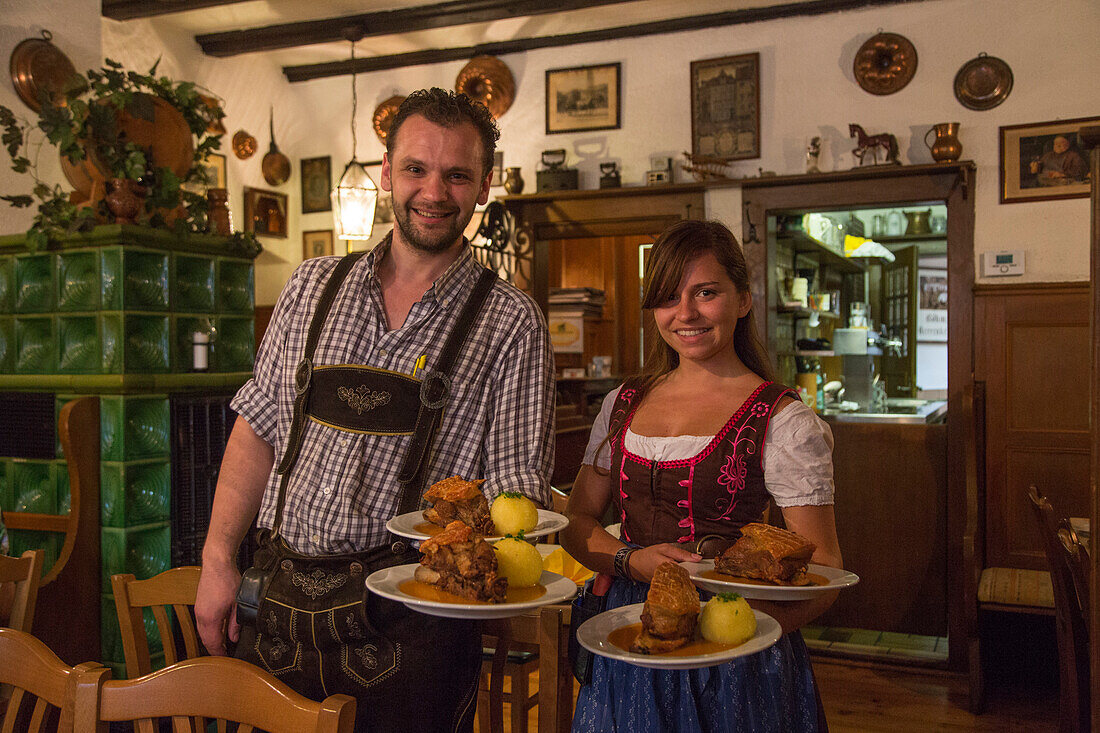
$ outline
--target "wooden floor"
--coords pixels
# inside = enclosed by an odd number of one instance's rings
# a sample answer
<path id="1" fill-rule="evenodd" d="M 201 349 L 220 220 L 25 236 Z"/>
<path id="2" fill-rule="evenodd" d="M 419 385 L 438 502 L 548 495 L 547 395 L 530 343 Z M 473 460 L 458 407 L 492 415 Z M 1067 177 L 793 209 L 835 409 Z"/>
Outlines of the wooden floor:
<path id="1" fill-rule="evenodd" d="M 931 731 L 954 731 L 1052 733 L 1058 731 L 1057 682 L 1046 672 L 1035 676 L 1017 675 L 1009 678 L 989 680 L 987 712 L 977 717 L 968 712 L 967 681 L 965 677 L 934 670 L 886 668 L 815 657 L 813 663 L 831 733 L 925 733 Z M 537 706 L 529 714 L 529 732 L 537 732 Z M 512 733 L 507 723 L 509 707 L 505 705 L 505 732 Z M 532 678 L 532 690 L 537 683 L 537 672 Z"/>

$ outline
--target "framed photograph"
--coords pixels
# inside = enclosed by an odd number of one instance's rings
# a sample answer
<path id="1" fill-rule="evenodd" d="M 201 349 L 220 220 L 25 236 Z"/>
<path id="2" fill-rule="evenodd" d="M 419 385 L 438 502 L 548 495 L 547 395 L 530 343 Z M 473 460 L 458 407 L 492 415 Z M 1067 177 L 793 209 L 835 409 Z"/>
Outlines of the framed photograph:
<path id="1" fill-rule="evenodd" d="M 331 204 L 330 193 L 332 188 L 331 175 L 331 156 L 315 157 L 300 160 L 301 178 L 302 214 L 309 213 L 331 211 Z"/>
<path id="2" fill-rule="evenodd" d="M 728 160 L 761 158 L 760 127 L 760 59 L 759 52 L 713 59 L 693 61 L 690 66 L 692 155 L 711 156 Z"/>
<path id="3" fill-rule="evenodd" d="M 946 270 L 921 267 L 918 272 L 918 302 L 916 328 L 918 342 L 947 342 L 948 290 L 948 274 Z"/>
<path id="4" fill-rule="evenodd" d="M 227 188 L 226 159 L 225 155 L 214 153 L 209 153 L 201 165 L 207 181 L 206 188 Z"/>
<path id="5" fill-rule="evenodd" d="M 1067 120 L 1000 127 L 1000 173 L 1001 181 L 1000 202 L 1006 203 L 1086 197 L 1090 195 L 1091 185 L 1088 157 L 1079 138 L 1079 132 L 1084 127 L 1100 124 L 1100 117 Z"/>
<path id="6" fill-rule="evenodd" d="M 620 81 L 621 63 L 546 70 L 546 134 L 612 129 L 621 128 L 621 88 Z"/>
<path id="7" fill-rule="evenodd" d="M 288 195 L 277 192 L 245 187 L 244 192 L 244 230 L 260 236 L 287 238 L 288 234 Z"/>
<path id="8" fill-rule="evenodd" d="M 303 239 L 303 259 L 307 259 L 316 257 L 329 256 L 334 254 L 334 233 L 332 229 L 326 230 L 305 231 L 302 235 Z"/>

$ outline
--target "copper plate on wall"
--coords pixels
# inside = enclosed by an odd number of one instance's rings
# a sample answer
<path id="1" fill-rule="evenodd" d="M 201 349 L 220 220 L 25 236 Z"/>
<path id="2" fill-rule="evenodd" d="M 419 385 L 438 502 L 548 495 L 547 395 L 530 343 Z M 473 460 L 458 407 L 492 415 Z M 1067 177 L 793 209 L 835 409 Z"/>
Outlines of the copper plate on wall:
<path id="1" fill-rule="evenodd" d="M 474 100 L 486 105 L 494 118 L 499 119 L 510 107 L 515 97 L 515 82 L 512 73 L 505 63 L 493 56 L 477 56 L 470 60 L 457 75 L 455 88 L 456 92 L 464 94 Z"/>
<path id="2" fill-rule="evenodd" d="M 244 160 L 252 156 L 257 150 L 257 142 L 254 136 L 253 136 L 242 129 L 237 131 L 232 138 L 232 147 L 235 154 L 239 159 Z"/>
<path id="3" fill-rule="evenodd" d="M 378 105 L 373 114 L 373 128 L 382 144 L 386 145 L 387 138 L 389 129 L 397 113 L 399 106 L 404 100 L 406 96 L 396 95 L 387 99 Z"/>
<path id="4" fill-rule="evenodd" d="M 870 93 L 878 95 L 892 94 L 904 88 L 914 76 L 917 66 L 917 52 L 912 43 L 906 38 L 898 34 L 880 32 L 866 41 L 856 53 L 853 65 L 853 73 L 861 88 Z"/>
<path id="5" fill-rule="evenodd" d="M 13 50 L 10 59 L 10 72 L 15 90 L 22 101 L 36 113 L 41 109 L 40 97 L 42 93 L 52 96 L 61 93 L 71 78 L 77 74 L 74 66 L 67 56 L 51 42 L 52 34 L 46 30 L 42 30 L 42 38 L 31 38 L 21 41 Z"/>
<path id="6" fill-rule="evenodd" d="M 954 81 L 954 93 L 959 102 L 965 107 L 975 110 L 987 110 L 996 107 L 1006 99 L 1011 91 L 1014 81 L 1012 72 L 1007 63 L 998 58 L 989 56 L 983 52 L 963 65 L 958 72 Z"/>

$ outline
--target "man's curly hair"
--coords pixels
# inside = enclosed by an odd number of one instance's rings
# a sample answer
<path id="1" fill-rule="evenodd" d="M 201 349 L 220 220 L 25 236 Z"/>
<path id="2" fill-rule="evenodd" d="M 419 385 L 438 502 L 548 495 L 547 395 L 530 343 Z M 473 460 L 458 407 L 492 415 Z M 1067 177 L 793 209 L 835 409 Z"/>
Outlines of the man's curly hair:
<path id="1" fill-rule="evenodd" d="M 472 123 L 478 132 L 483 148 L 483 176 L 487 176 L 492 170 L 496 143 L 499 138 L 499 131 L 493 117 L 485 105 L 472 100 L 464 94 L 433 87 L 416 91 L 408 95 L 399 108 L 389 129 L 386 140 L 387 151 L 392 155 L 401 126 L 411 116 L 420 115 L 435 124 L 448 128 L 453 128 L 465 122 Z"/>

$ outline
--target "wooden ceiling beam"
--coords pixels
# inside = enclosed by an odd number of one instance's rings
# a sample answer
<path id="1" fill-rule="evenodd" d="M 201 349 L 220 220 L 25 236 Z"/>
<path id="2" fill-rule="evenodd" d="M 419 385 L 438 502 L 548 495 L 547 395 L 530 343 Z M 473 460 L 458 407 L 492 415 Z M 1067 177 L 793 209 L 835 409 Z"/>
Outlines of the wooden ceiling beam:
<path id="1" fill-rule="evenodd" d="M 282 67 L 289 82 L 296 82 L 355 73 L 363 73 L 467 59 L 480 55 L 492 55 L 496 56 L 542 48 L 563 46 L 733 25 L 795 16 L 814 15 L 869 7 L 923 1 L 919 0 L 812 0 L 805 2 L 723 12 L 560 35 L 528 38 L 482 44 L 469 47 L 426 50 L 399 54 L 359 58 L 352 60 Z"/>
<path id="2" fill-rule="evenodd" d="M 406 33 L 466 24 L 584 9 L 627 2 L 632 0 L 558 0 L 552 3 L 545 0 L 451 0 L 442 3 L 310 21 L 305 21 L 241 30 L 196 35 L 195 39 L 205 54 L 216 57 L 227 57 L 249 52 L 268 51 L 347 39 L 349 29 L 361 30 L 363 37 Z"/>
<path id="3" fill-rule="evenodd" d="M 102 0 L 102 16 L 121 21 L 151 17 L 243 2 L 248 0 Z"/>

